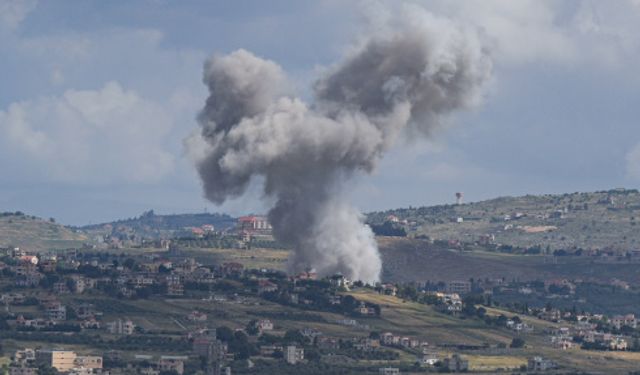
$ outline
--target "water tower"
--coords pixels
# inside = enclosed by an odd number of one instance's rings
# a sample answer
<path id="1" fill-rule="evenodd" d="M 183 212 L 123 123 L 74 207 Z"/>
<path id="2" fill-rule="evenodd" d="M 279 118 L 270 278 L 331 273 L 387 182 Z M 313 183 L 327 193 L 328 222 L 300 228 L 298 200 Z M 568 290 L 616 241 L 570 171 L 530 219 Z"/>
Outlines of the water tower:
<path id="1" fill-rule="evenodd" d="M 455 194 L 456 200 L 456 204 L 459 205 L 463 203 L 463 193 L 461 192 L 456 192 Z"/>

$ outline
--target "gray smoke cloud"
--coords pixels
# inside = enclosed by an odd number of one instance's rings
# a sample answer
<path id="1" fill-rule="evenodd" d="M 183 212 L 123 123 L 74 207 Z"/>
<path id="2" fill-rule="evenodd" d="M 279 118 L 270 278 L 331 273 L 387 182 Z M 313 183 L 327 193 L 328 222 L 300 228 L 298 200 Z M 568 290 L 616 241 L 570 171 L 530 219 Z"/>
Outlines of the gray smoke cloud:
<path id="1" fill-rule="evenodd" d="M 264 195 L 275 202 L 268 215 L 277 239 L 293 246 L 295 250 L 288 263 L 292 273 L 311 266 L 321 275 L 341 273 L 350 278 L 372 283 L 380 280 L 381 262 L 372 230 L 363 223 L 363 216 L 344 199 L 344 182 L 357 173 L 370 173 L 403 131 L 412 129 L 426 135 L 444 123 L 443 119 L 452 112 L 472 106 L 479 101 L 482 87 L 490 76 L 491 62 L 477 35 L 452 23 L 413 8 L 389 28 L 365 39 L 340 62 L 329 69 L 313 86 L 314 98 L 312 106 L 291 94 L 285 74 L 277 64 L 241 49 L 225 56 L 214 56 L 205 63 L 204 80 L 210 94 L 198 119 L 202 130 L 187 141 L 187 145 L 197 157 L 197 169 L 202 179 L 205 196 L 218 205 L 230 198 L 242 196 L 255 176 L 262 176 Z"/>

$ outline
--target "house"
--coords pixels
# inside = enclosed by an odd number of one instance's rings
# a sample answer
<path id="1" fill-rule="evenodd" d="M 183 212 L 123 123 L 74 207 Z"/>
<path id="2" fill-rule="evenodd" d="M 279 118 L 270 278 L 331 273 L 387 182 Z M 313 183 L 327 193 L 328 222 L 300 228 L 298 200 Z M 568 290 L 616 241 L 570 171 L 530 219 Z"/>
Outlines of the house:
<path id="1" fill-rule="evenodd" d="M 302 329 L 301 328 L 300 332 L 304 337 L 309 339 L 312 342 L 317 337 L 321 336 L 322 334 L 320 331 L 314 328 L 308 327 L 306 327 Z"/>
<path id="2" fill-rule="evenodd" d="M 566 350 L 570 349 L 573 347 L 573 343 L 571 338 L 569 338 L 562 336 L 552 336 L 551 339 L 552 347 L 557 349 Z"/>
<path id="3" fill-rule="evenodd" d="M 319 349 L 328 350 L 336 350 L 340 348 L 340 341 L 339 339 L 335 337 L 323 336 L 319 336 L 316 340 L 316 345 Z"/>
<path id="4" fill-rule="evenodd" d="M 53 282 L 52 288 L 53 292 L 58 295 L 70 293 L 70 291 L 68 287 L 66 282 L 55 282 L 54 284 Z"/>
<path id="5" fill-rule="evenodd" d="M 612 337 L 610 341 L 609 342 L 609 348 L 612 350 L 618 350 L 622 351 L 627 350 L 628 346 L 627 341 L 623 338 L 619 336 L 615 336 L 617 337 Z"/>
<path id="6" fill-rule="evenodd" d="M 187 319 L 194 322 L 203 322 L 207 320 L 207 314 L 204 313 L 196 310 L 193 310 L 187 317 Z"/>
<path id="7" fill-rule="evenodd" d="M 283 351 L 283 347 L 278 345 L 262 345 L 259 347 L 260 355 L 263 356 L 272 356 L 274 353 Z"/>
<path id="8" fill-rule="evenodd" d="M 96 310 L 93 304 L 86 303 L 82 303 L 77 306 L 74 308 L 76 314 L 79 319 L 89 319 L 93 318 L 97 315 L 99 315 L 99 314 Z"/>
<path id="9" fill-rule="evenodd" d="M 74 363 L 76 367 L 87 369 L 103 369 L 103 358 L 100 356 L 77 356 Z"/>
<path id="10" fill-rule="evenodd" d="M 626 315 L 617 315 L 612 317 L 611 320 L 611 324 L 619 330 L 620 329 L 624 326 L 627 326 L 635 329 L 638 326 L 637 321 L 634 314 L 628 314 Z"/>
<path id="11" fill-rule="evenodd" d="M 381 333 L 380 338 L 381 340 L 384 345 L 389 346 L 393 345 L 397 345 L 399 341 L 399 338 L 392 333 L 390 332 L 386 332 L 382 334 Z"/>
<path id="12" fill-rule="evenodd" d="M 23 350 L 17 350 L 14 355 L 13 357 L 13 361 L 12 361 L 14 364 L 25 365 L 34 361 L 35 361 L 35 350 L 34 350 L 30 348 L 26 348 Z"/>
<path id="13" fill-rule="evenodd" d="M 382 286 L 381 284 L 382 292 L 383 294 L 392 296 L 396 296 L 398 290 L 396 286 L 392 284 L 383 284 Z"/>
<path id="14" fill-rule="evenodd" d="M 274 329 L 274 327 L 273 322 L 272 322 L 268 319 L 262 319 L 257 322 L 257 327 L 260 332 L 261 333 L 265 331 L 270 331 Z"/>
<path id="15" fill-rule="evenodd" d="M 396 368 L 386 367 L 384 368 L 379 368 L 379 374 L 382 375 L 399 375 L 400 373 L 400 372 L 399 368 Z"/>
<path id="16" fill-rule="evenodd" d="M 286 363 L 293 365 L 294 365 L 304 360 L 304 350 L 303 348 L 299 348 L 294 345 L 291 345 L 286 347 L 285 355 L 285 359 Z"/>
<path id="17" fill-rule="evenodd" d="M 109 333 L 119 335 L 130 335 L 134 333 L 135 326 L 131 320 L 125 320 L 119 319 L 115 321 L 106 324 L 106 329 Z"/>
<path id="18" fill-rule="evenodd" d="M 358 310 L 359 314 L 369 316 L 374 316 L 376 315 L 376 311 L 373 307 L 365 306 L 367 305 L 363 302 L 361 302 L 359 306 L 357 312 Z"/>
<path id="19" fill-rule="evenodd" d="M 443 363 L 443 367 L 450 371 L 455 372 L 461 372 L 468 371 L 469 367 L 469 362 L 461 357 L 457 354 L 454 354 L 450 357 L 444 359 Z"/>
<path id="20" fill-rule="evenodd" d="M 340 288 L 342 287 L 347 288 L 349 287 L 349 281 L 346 277 L 341 274 L 337 274 L 330 277 L 329 280 L 330 283 L 333 287 Z"/>
<path id="21" fill-rule="evenodd" d="M 269 292 L 274 292 L 278 290 L 278 286 L 274 283 L 268 280 L 259 280 L 258 283 L 258 293 L 261 294 Z"/>
<path id="22" fill-rule="evenodd" d="M 353 346 L 356 350 L 365 351 L 372 351 L 377 350 L 380 346 L 380 340 L 370 338 L 366 337 L 368 338 L 356 338 L 354 341 Z"/>
<path id="23" fill-rule="evenodd" d="M 94 280 L 77 275 L 73 275 L 70 280 L 71 286 L 72 291 L 77 294 L 82 294 L 86 290 L 95 287 L 95 280 Z"/>
<path id="24" fill-rule="evenodd" d="M 184 361 L 188 358 L 184 356 L 161 356 L 158 362 L 157 367 L 160 372 L 169 372 L 173 371 L 180 375 L 184 374 Z"/>
<path id="25" fill-rule="evenodd" d="M 430 351 L 425 351 L 422 356 L 423 357 L 419 357 L 419 361 L 421 366 L 434 366 L 439 360 L 436 352 Z"/>
<path id="26" fill-rule="evenodd" d="M 36 271 L 31 272 L 25 272 L 21 275 L 19 274 L 14 278 L 14 282 L 16 286 L 21 287 L 35 287 L 39 285 L 40 281 L 44 276 L 40 273 Z M 21 267 L 16 267 L 19 268 Z"/>
<path id="27" fill-rule="evenodd" d="M 5 304 L 19 304 L 24 303 L 25 299 L 25 295 L 21 293 L 13 293 L 9 292 L 11 293 L 3 293 L 0 297 L 0 303 Z"/>
<path id="28" fill-rule="evenodd" d="M 91 317 L 84 320 L 80 322 L 80 327 L 83 329 L 100 329 L 101 325 L 100 322 L 95 319 L 96 318 Z"/>
<path id="29" fill-rule="evenodd" d="M 234 262 L 223 263 L 221 270 L 224 275 L 239 275 L 243 273 L 244 267 L 242 264 Z"/>
<path id="30" fill-rule="evenodd" d="M 538 356 L 536 356 L 528 359 L 527 370 L 530 371 L 545 371 L 553 369 L 556 367 L 555 363 L 548 359 Z"/>

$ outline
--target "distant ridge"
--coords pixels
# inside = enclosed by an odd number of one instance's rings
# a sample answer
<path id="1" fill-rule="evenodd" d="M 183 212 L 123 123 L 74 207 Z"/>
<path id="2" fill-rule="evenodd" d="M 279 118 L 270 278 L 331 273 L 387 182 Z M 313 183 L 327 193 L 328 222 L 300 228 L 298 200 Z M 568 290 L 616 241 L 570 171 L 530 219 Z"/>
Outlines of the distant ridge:
<path id="1" fill-rule="evenodd" d="M 498 245 L 522 247 L 538 247 L 543 251 L 565 250 L 570 251 L 601 249 L 625 250 L 640 249 L 640 192 L 636 189 L 618 188 L 604 191 L 558 194 L 530 195 L 515 197 L 502 197 L 478 202 L 421 207 L 414 207 L 367 213 L 367 221 L 373 225 L 381 225 L 389 221 L 406 230 L 409 236 L 426 237 L 435 240 L 458 241 L 467 243 L 486 242 Z"/>
<path id="2" fill-rule="evenodd" d="M 19 212 L 5 212 L 0 214 L 0 247 L 7 247 L 12 246 L 25 248 L 26 250 L 35 251 L 60 248 L 81 247 L 87 239 L 85 235 L 77 232 L 72 229 L 57 223 L 52 219 L 47 220 Z"/>
<path id="3" fill-rule="evenodd" d="M 187 227 L 198 227 L 203 225 L 210 224 L 220 228 L 227 228 L 235 225 L 236 219 L 229 215 L 221 213 L 196 213 L 174 214 L 157 215 L 153 210 L 145 212 L 138 217 L 118 220 L 110 222 L 81 226 L 77 229 L 86 230 L 96 229 L 108 225 L 123 225 L 133 227 L 139 227 L 152 226 L 157 229 L 162 230 L 178 230 Z"/>

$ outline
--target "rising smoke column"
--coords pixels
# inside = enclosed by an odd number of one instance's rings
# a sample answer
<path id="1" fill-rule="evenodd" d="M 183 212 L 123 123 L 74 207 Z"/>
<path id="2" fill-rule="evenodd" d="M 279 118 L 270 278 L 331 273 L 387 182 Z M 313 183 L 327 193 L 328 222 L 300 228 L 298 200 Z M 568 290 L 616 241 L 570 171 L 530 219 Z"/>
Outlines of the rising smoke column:
<path id="1" fill-rule="evenodd" d="M 217 204 L 244 194 L 254 176 L 263 176 L 265 196 L 276 201 L 268 216 L 277 239 L 295 248 L 289 264 L 291 272 L 313 267 L 322 275 L 339 272 L 350 278 L 371 282 L 380 280 L 381 261 L 372 231 L 364 224 L 362 215 L 344 199 L 344 182 L 356 173 L 370 173 L 399 135 L 409 128 L 427 136 L 451 112 L 471 106 L 479 100 L 481 86 L 490 76 L 491 62 L 476 35 L 442 19 L 413 10 L 389 31 L 375 35 L 364 41 L 316 82 L 313 87 L 315 99 L 311 106 L 290 94 L 285 74 L 276 63 L 260 58 L 245 50 L 239 50 L 225 56 L 214 56 L 205 63 L 204 80 L 210 94 L 198 118 L 202 131 L 186 143 L 199 155 L 197 166 L 207 198 Z"/>

